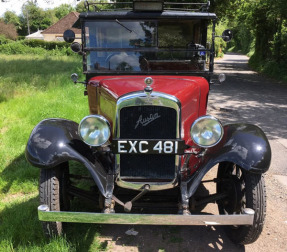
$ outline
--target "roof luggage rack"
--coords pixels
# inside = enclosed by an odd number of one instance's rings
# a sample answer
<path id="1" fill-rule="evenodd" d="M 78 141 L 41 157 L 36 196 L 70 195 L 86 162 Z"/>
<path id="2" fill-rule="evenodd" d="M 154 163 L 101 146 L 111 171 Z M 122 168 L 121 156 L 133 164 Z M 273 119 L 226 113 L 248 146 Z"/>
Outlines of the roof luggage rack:
<path id="1" fill-rule="evenodd" d="M 179 11 L 200 12 L 208 12 L 210 5 L 210 0 L 203 3 L 183 2 L 166 2 L 159 0 L 137 0 L 118 2 L 119 1 L 109 2 L 97 2 L 85 0 L 85 6 L 87 11 L 91 11 L 91 7 L 93 7 L 95 12 L 104 11 L 125 10 L 125 11 L 129 10 L 138 11 L 159 11 L 170 10 Z"/>

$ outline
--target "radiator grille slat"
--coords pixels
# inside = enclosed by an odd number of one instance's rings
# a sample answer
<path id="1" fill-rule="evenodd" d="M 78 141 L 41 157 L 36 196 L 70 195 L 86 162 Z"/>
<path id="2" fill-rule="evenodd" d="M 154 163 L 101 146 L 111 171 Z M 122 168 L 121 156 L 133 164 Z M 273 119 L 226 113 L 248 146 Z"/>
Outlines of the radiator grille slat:
<path id="1" fill-rule="evenodd" d="M 134 106 L 132 107 L 126 107 L 121 109 L 120 114 L 120 139 L 176 139 L 177 119 L 177 111 L 169 107 L 153 106 Z M 120 175 L 121 177 L 138 179 L 138 178 L 154 180 L 173 180 L 175 176 L 175 156 L 171 155 L 136 155 L 122 154 L 120 157 Z"/>

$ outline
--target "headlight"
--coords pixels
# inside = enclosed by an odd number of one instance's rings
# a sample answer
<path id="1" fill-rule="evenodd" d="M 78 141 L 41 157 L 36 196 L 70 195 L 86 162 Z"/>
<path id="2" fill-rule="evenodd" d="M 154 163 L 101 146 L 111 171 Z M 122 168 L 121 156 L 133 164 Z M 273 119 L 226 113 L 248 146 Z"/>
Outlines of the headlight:
<path id="1" fill-rule="evenodd" d="M 223 128 L 219 120 L 211 116 L 203 116 L 194 121 L 192 125 L 190 130 L 191 136 L 193 140 L 198 146 L 206 148 L 207 147 L 211 147 L 215 145 L 222 139 L 223 135 Z"/>
<path id="2" fill-rule="evenodd" d="M 110 136 L 110 127 L 109 123 L 103 116 L 97 115 L 91 115 L 82 119 L 81 123 L 80 121 L 78 132 L 79 130 L 79 134 L 85 143 L 92 146 L 100 146 L 107 142 Z"/>

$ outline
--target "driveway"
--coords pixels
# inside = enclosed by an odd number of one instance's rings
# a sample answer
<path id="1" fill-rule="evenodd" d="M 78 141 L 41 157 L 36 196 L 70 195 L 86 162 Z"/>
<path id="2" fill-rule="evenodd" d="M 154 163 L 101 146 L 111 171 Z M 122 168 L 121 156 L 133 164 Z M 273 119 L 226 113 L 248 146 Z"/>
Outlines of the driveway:
<path id="1" fill-rule="evenodd" d="M 221 119 L 222 123 L 238 122 L 242 122 L 255 124 L 262 128 L 269 138 L 272 149 L 272 165 L 271 171 L 273 174 L 287 176 L 287 84 L 281 84 L 258 74 L 250 70 L 247 65 L 248 57 L 236 54 L 227 54 L 223 59 L 216 61 L 216 73 L 225 73 L 227 76 L 227 81 L 220 85 L 213 85 L 211 88 L 209 103 L 209 112 Z M 287 183 L 286 177 L 285 182 Z"/>
<path id="2" fill-rule="evenodd" d="M 287 251 L 287 185 L 287 84 L 281 83 L 267 78 L 253 71 L 248 68 L 248 57 L 244 55 L 232 54 L 226 54 L 223 59 L 216 61 L 216 73 L 225 73 L 227 76 L 227 81 L 220 85 L 212 85 L 209 100 L 209 113 L 215 116 L 221 120 L 223 124 L 227 123 L 240 122 L 255 124 L 262 128 L 267 135 L 272 149 L 272 160 L 270 169 L 265 176 L 267 191 L 267 214 L 265 228 L 262 234 L 256 243 L 246 246 L 246 251 L 268 251 L 272 250 L 281 251 Z"/>

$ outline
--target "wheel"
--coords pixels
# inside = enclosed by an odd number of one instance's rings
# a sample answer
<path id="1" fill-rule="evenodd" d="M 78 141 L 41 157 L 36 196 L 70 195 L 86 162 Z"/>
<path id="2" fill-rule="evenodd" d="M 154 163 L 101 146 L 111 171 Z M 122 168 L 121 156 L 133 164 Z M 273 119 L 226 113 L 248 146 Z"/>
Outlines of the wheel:
<path id="1" fill-rule="evenodd" d="M 252 208 L 255 212 L 253 225 L 239 226 L 225 226 L 225 230 L 230 239 L 237 244 L 249 244 L 255 242 L 258 238 L 262 231 L 266 213 L 266 190 L 263 175 L 251 173 L 246 171 L 237 165 L 227 162 L 219 164 L 217 178 L 218 178 L 217 191 L 219 193 L 227 192 L 228 194 L 227 198 L 217 201 L 219 212 L 221 214 L 240 214 L 244 208 Z"/>
<path id="2" fill-rule="evenodd" d="M 39 195 L 40 193 L 40 204 L 44 204 L 48 206 L 51 211 L 62 211 L 69 210 L 70 206 L 70 200 L 67 191 L 69 184 L 69 168 L 68 163 L 63 163 L 52 169 L 41 169 L 40 176 Z M 45 234 L 50 237 L 53 236 L 61 235 L 63 231 L 63 226 L 62 222 L 42 222 L 43 229 Z"/>

